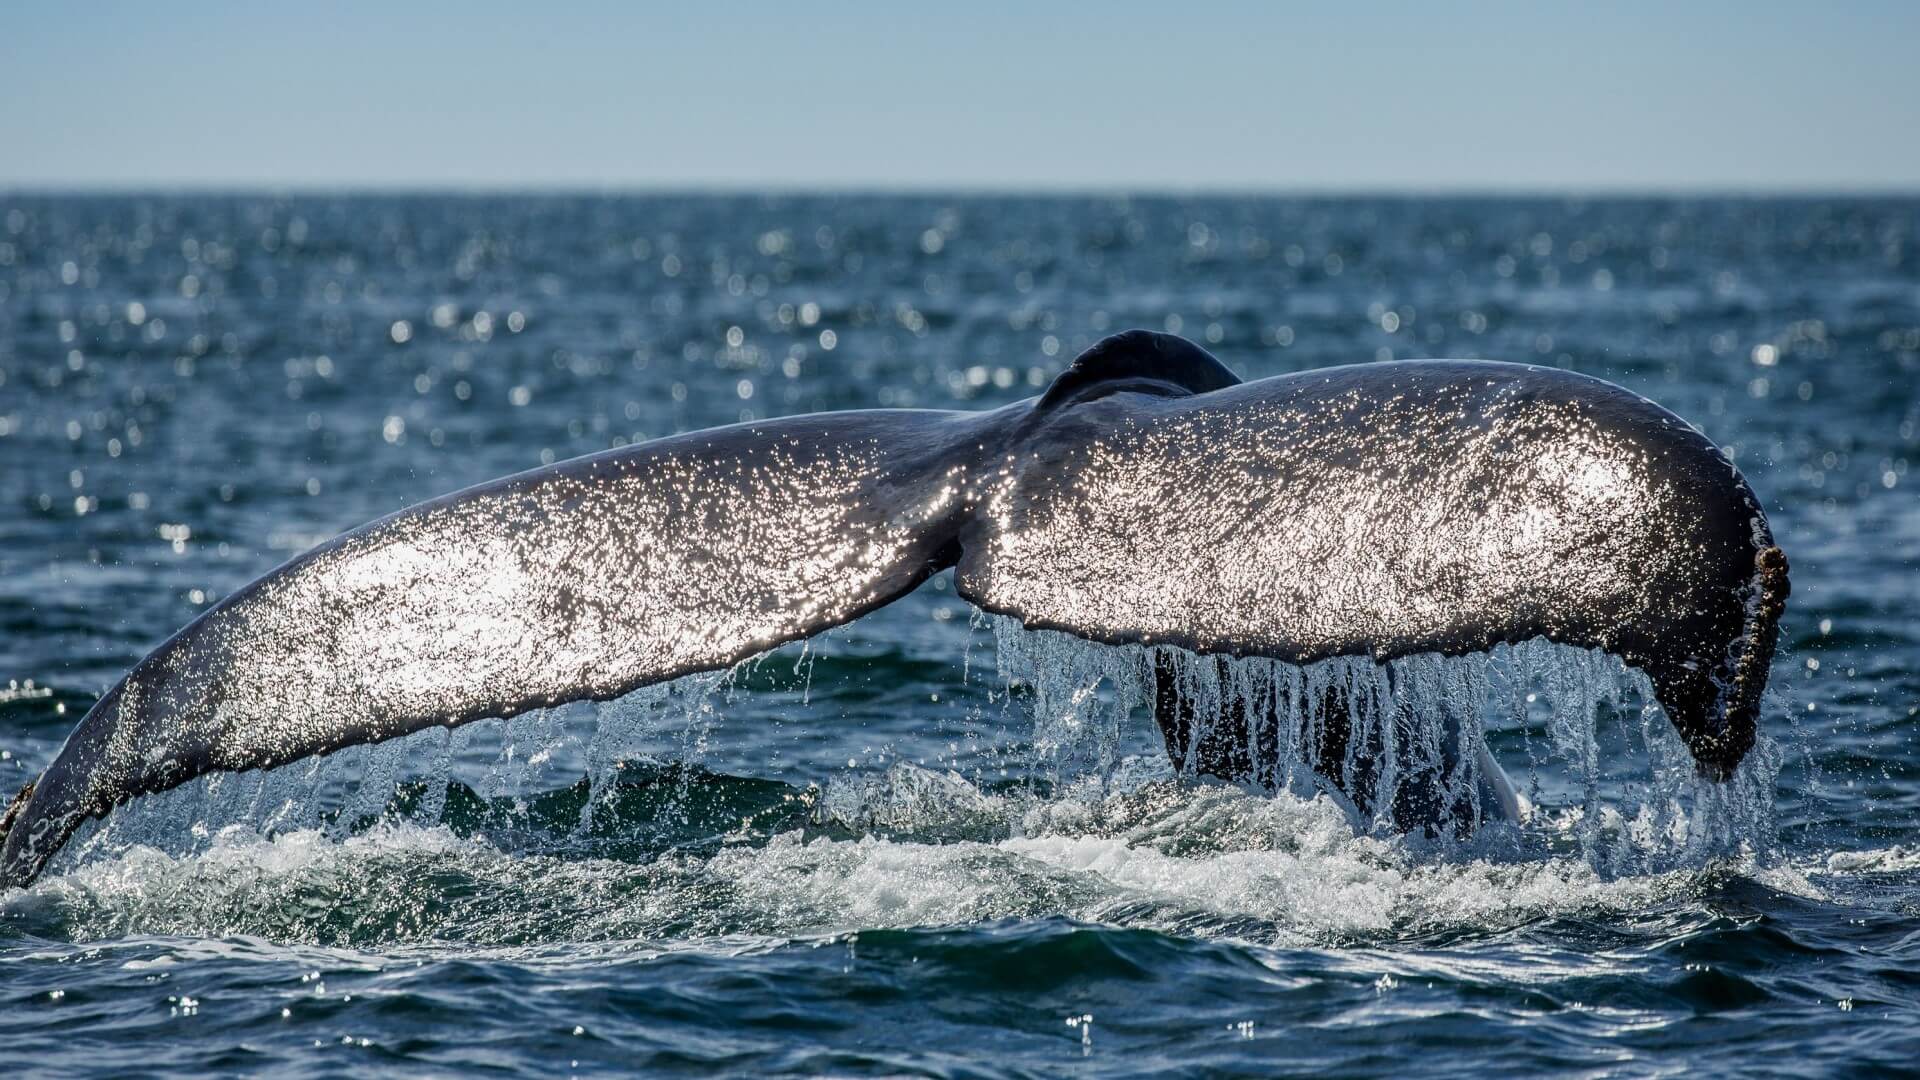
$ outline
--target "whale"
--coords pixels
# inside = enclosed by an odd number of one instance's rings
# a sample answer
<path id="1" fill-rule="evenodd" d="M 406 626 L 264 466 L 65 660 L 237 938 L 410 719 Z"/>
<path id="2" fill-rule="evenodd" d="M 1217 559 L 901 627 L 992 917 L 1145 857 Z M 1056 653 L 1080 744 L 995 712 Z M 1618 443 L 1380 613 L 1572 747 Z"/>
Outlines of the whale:
<path id="1" fill-rule="evenodd" d="M 1536 639 L 1609 653 L 1644 674 L 1703 778 L 1726 781 L 1751 749 L 1790 579 L 1758 498 L 1729 457 L 1681 417 L 1613 383 L 1552 367 L 1460 360 L 1373 362 L 1243 381 L 1203 348 L 1175 336 L 1136 329 L 1106 338 L 1080 355 L 1037 397 L 982 412 L 894 409 L 800 415 L 685 433 L 561 462 L 438 497 L 339 535 L 223 598 L 151 651 L 81 718 L 55 758 L 0 816 L 0 884 L 27 886 L 82 824 L 132 800 L 217 771 L 263 770 L 348 747 L 583 700 L 610 700 L 647 685 L 727 666 L 886 605 L 949 568 L 959 595 L 986 611 L 1098 643 L 1176 647 L 1223 665 L 1250 656 L 1303 665 L 1338 657 L 1458 656 Z M 1170 756 L 1202 773 L 1242 781 L 1255 771 L 1245 705 L 1202 714 L 1161 668 L 1152 707 Z M 1337 722 L 1339 701 L 1314 704 Z"/>

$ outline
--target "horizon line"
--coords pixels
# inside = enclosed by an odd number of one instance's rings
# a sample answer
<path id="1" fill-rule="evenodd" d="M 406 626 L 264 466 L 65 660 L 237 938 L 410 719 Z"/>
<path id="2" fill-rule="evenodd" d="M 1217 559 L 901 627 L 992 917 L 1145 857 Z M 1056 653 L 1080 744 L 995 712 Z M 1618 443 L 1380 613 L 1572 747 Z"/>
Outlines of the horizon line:
<path id="1" fill-rule="evenodd" d="M 1920 185 L 1853 184 L 1785 185 L 1656 184 L 1554 185 L 1445 184 L 1421 187 L 1378 184 L 1273 186 L 1228 184 L 1087 185 L 1067 183 L 922 184 L 913 182 L 875 183 L 762 184 L 732 181 L 651 182 L 459 183 L 405 181 L 285 184 L 251 181 L 202 181 L 147 183 L 96 181 L 12 184 L 0 179 L 0 197 L 193 196 L 306 197 L 430 196 L 453 197 L 650 197 L 749 196 L 801 198 L 846 197 L 1253 198 L 1337 199 L 1342 198 L 1572 199 L 1579 200 L 1690 198 L 1758 199 L 1881 198 L 1920 198 Z"/>

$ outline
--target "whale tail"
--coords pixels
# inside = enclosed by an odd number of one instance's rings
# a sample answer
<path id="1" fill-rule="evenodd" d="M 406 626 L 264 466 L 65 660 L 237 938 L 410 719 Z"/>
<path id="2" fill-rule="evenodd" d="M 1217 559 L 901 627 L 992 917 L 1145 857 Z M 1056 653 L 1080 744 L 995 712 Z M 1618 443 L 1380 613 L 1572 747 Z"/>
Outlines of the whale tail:
<path id="1" fill-rule="evenodd" d="M 1078 393 L 1001 466 L 960 535 L 959 594 L 989 610 L 1097 641 L 1172 644 L 1200 654 L 1267 657 L 1301 665 L 1342 655 L 1384 661 L 1423 653 L 1459 655 L 1538 638 L 1609 652 L 1645 672 L 1703 775 L 1725 780 L 1751 750 L 1789 579 L 1757 498 L 1727 457 L 1687 422 L 1621 387 L 1564 370 L 1482 362 L 1430 361 L 1366 364 L 1182 393 L 1179 378 L 1151 377 L 1157 356 L 1204 384 L 1209 370 L 1148 334 L 1103 342 L 1100 363 L 1137 394 Z M 1159 716 L 1170 749 L 1187 745 L 1178 709 Z M 1206 719 L 1231 734 L 1246 726 L 1229 717 Z M 1224 758 L 1214 771 L 1244 771 Z"/>
<path id="2" fill-rule="evenodd" d="M 1791 588 L 1787 558 L 1781 548 L 1770 543 L 1753 554 L 1750 580 L 1740 592 L 1738 623 L 1731 623 L 1721 654 L 1714 656 L 1711 642 L 1694 654 L 1676 650 L 1654 654 L 1641 662 L 1652 679 L 1661 702 L 1692 751 L 1701 774 L 1715 780 L 1726 780 L 1754 745 L 1763 696 L 1777 644 L 1780 623 Z"/>
<path id="3" fill-rule="evenodd" d="M 28 781 L 13 797 L 4 812 L 0 812 L 0 845 L 3 845 L 16 820 L 32 796 L 37 785 L 37 781 Z"/>
<path id="4" fill-rule="evenodd" d="M 49 767 L 0 816 L 0 884 L 29 884 L 83 821 L 209 772 L 263 769 L 351 746 L 579 700 L 604 700 L 688 673 L 718 669 L 885 605 L 949 566 L 961 595 L 987 609 L 1099 642 L 1179 645 L 1195 652 L 1309 663 L 1329 657 L 1467 653 L 1538 637 L 1611 652 L 1646 671 L 1704 773 L 1727 776 L 1750 748 L 1788 580 L 1756 499 L 1722 453 L 1677 417 L 1611 384 L 1557 370 L 1469 361 L 1359 365 L 1243 383 L 1197 345 L 1135 330 L 1091 348 L 1041 398 L 981 414 L 904 410 L 822 414 L 695 432 L 526 472 L 413 507 L 323 544 L 219 602 L 147 656 L 88 711 Z"/>
<path id="5" fill-rule="evenodd" d="M 900 410 L 800 417 L 690 434 L 562 463 L 457 493 L 398 513 L 330 541 L 224 599 L 151 653 L 87 712 L 45 773 L 15 799 L 0 822 L 0 884 L 28 884 L 79 825 L 132 798 L 169 789 L 208 772 L 264 769 L 345 747 L 585 699 L 604 700 L 688 673 L 721 668 L 887 604 L 954 560 L 959 505 L 948 476 L 978 439 L 973 416 Z"/>
<path id="6" fill-rule="evenodd" d="M 1762 549 L 1755 558 L 1756 571 L 1746 626 L 1727 697 L 1727 726 L 1743 726 L 1750 731 L 1755 725 L 1778 641 L 1780 620 L 1791 592 L 1788 561 L 1781 547 L 1774 545 Z M 1753 739 L 1750 733 L 1747 740 L 1749 747 Z"/>

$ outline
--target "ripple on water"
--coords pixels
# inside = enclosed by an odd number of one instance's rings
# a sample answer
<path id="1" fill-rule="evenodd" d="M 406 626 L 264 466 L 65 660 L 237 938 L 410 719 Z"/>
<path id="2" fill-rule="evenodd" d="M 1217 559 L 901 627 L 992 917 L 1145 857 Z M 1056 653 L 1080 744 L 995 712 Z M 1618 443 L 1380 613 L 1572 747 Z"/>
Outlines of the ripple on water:
<path id="1" fill-rule="evenodd" d="M 1392 837 L 1306 789 L 1270 797 L 1171 777 L 1144 716 L 1108 722 L 1120 685 L 1093 686 L 1088 709 L 1028 719 L 1040 696 L 1063 704 L 1086 683 L 994 678 L 947 580 L 727 684 L 505 724 L 178 793 L 117 818 L 33 889 L 0 897 L 0 1073 L 480 1072 L 1187 1073 L 1513 1073 L 1905 1074 L 1920 1000 L 1916 634 L 1920 343 L 1914 199 L 1283 199 L 1251 198 L 46 196 L 0 195 L 0 677 L 54 693 L 0 702 L 0 773 L 9 793 L 45 762 L 94 696 L 205 605 L 336 530 L 469 483 L 647 437 L 811 408 L 997 406 L 1031 394 L 1102 333 L 1148 325 L 1201 340 L 1247 378 L 1390 355 L 1486 356 L 1586 370 L 1654 397 L 1724 445 L 1761 495 L 1795 572 L 1768 725 L 1785 765 L 1720 800 L 1660 766 L 1665 728 L 1632 686 L 1585 724 L 1555 726 L 1552 685 L 1526 711 L 1490 709 L 1483 734 L 1537 810 L 1525 829 L 1442 846 Z"/>

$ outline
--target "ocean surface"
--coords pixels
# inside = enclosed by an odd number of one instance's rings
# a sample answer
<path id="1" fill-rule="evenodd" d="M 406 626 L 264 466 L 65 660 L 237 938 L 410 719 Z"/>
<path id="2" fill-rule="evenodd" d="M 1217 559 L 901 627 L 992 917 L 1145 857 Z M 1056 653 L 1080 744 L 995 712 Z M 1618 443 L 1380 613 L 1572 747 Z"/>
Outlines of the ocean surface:
<path id="1" fill-rule="evenodd" d="M 1495 688 L 1485 736 L 1532 803 L 1526 824 L 1455 842 L 1372 832 L 1327 800 L 1173 776 L 1148 717 L 1125 712 L 1108 653 L 978 616 L 939 577 L 889 609 L 752 663 L 611 703 L 482 724 L 142 799 L 82 836 L 31 889 L 0 892 L 0 1075 L 17 1076 L 726 1073 L 871 1075 L 1902 1074 L 1920 1060 L 1920 274 L 1920 199 L 1425 199 L 889 197 L 0 196 L 0 795 L 36 776 L 89 705 L 146 652 L 217 599 L 330 535 L 420 500 L 543 463 L 695 428 L 803 411 L 893 406 L 981 409 L 1030 396 L 1104 333 L 1139 325 L 1187 335 L 1248 378 L 1387 357 L 1483 357 L 1566 367 L 1620 382 L 1688 418 L 1736 457 L 1792 561 L 1793 586 L 1759 751 L 1727 790 L 1692 781 L 1633 675 L 1590 656 L 1535 649 L 1448 663 Z"/>

